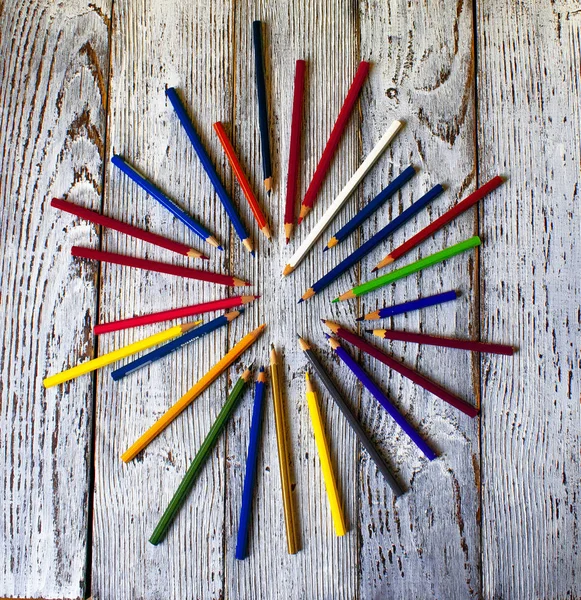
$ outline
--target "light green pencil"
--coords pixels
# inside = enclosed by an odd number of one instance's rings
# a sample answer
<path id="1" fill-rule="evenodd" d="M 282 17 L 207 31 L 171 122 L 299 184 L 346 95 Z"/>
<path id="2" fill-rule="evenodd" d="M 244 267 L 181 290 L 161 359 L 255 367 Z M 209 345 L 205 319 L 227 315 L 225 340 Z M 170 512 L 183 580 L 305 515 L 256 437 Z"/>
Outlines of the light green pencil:
<path id="1" fill-rule="evenodd" d="M 333 300 L 334 303 L 355 298 L 368 293 L 393 282 L 406 277 L 423 269 L 434 265 L 461 253 L 478 246 L 481 244 L 481 239 L 476 235 L 471 238 L 426 257 L 382 276 L 359 285 L 346 292 Z"/>

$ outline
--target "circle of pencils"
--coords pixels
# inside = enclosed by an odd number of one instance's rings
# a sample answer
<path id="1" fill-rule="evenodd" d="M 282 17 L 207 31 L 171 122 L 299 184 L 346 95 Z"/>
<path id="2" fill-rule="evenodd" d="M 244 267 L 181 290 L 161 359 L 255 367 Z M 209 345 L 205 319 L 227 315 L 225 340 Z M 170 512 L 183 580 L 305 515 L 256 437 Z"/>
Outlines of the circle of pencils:
<path id="1" fill-rule="evenodd" d="M 255 295 L 241 295 L 179 308 L 171 309 L 129 318 L 95 325 L 92 332 L 97 335 L 126 329 L 185 317 L 210 312 L 237 307 L 247 304 L 260 297 Z"/>
<path id="2" fill-rule="evenodd" d="M 235 277 L 187 267 L 183 267 L 161 262 L 144 259 L 103 251 L 95 250 L 83 247 L 73 246 L 71 249 L 72 256 L 135 268 L 150 271 L 156 272 L 213 283 L 219 285 L 234 287 L 241 286 L 249 286 L 250 283 Z"/>
<path id="3" fill-rule="evenodd" d="M 53 198 L 50 203 L 52 207 L 77 216 L 84 219 L 107 228 L 115 230 L 127 235 L 183 255 L 194 258 L 199 258 L 207 260 L 209 257 L 198 251 L 186 245 L 157 234 L 148 231 L 77 205 L 71 202 L 60 199 Z"/>
<path id="4" fill-rule="evenodd" d="M 395 305 L 389 306 L 367 314 L 362 317 L 357 318 L 356 321 L 371 320 L 377 320 L 417 310 L 428 307 L 437 305 L 451 301 L 456 300 L 459 295 L 458 291 L 453 290 L 421 298 Z"/>

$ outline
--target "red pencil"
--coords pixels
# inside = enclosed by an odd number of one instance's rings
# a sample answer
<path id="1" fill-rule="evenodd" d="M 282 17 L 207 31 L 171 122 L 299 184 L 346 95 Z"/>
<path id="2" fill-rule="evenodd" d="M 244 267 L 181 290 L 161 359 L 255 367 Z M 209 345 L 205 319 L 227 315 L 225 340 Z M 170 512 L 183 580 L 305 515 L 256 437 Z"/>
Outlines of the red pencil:
<path id="1" fill-rule="evenodd" d="M 300 214 L 298 220 L 298 225 L 304 219 L 313 207 L 315 200 L 332 160 L 351 114 L 357 101 L 358 96 L 368 74 L 370 63 L 363 60 L 359 66 L 355 76 L 336 121 L 306 193 L 302 203 Z"/>
<path id="2" fill-rule="evenodd" d="M 209 257 L 198 251 L 184 244 L 174 241 L 162 236 L 142 229 L 75 204 L 61 199 L 53 198 L 51 201 L 51 206 L 82 218 L 94 223 L 120 232 L 130 236 L 186 256 L 197 258 L 208 259 Z"/>
<path id="3" fill-rule="evenodd" d="M 260 296 L 248 295 L 246 296 L 238 296 L 216 300 L 204 303 L 172 309 L 105 323 L 95 325 L 93 331 L 95 335 L 132 328 L 134 327 L 187 317 L 198 314 L 232 308 L 244 305 L 258 298 Z"/>
<path id="4" fill-rule="evenodd" d="M 437 385 L 413 369 L 409 368 L 373 346 L 360 337 L 343 328 L 339 325 L 331 321 L 323 320 L 323 322 L 332 332 L 389 367 L 402 375 L 471 417 L 475 417 L 479 413 L 479 409 Z"/>
<path id="5" fill-rule="evenodd" d="M 379 338 L 422 344 L 453 348 L 477 352 L 506 355 L 511 357 L 514 353 L 514 348 L 508 345 L 455 339 L 436 336 L 384 329 L 367 329 L 366 331 Z"/>
<path id="6" fill-rule="evenodd" d="M 375 272 L 393 262 L 405 254 L 448 223 L 467 210 L 489 193 L 500 186 L 504 181 L 502 177 L 496 176 L 438 218 L 415 235 L 386 256 L 373 268 L 371 272 Z"/>
<path id="7" fill-rule="evenodd" d="M 221 122 L 215 122 L 213 127 L 225 152 L 237 179 L 249 204 L 252 211 L 262 233 L 269 239 L 271 238 L 271 233 L 265 216 L 261 208 L 249 182 L 244 172 L 229 138 Z"/>
<path id="8" fill-rule="evenodd" d="M 290 142 L 287 183 L 285 215 L 284 216 L 284 223 L 286 242 L 288 245 L 294 227 L 295 213 L 295 202 L 298 184 L 300 155 L 301 138 L 303 115 L 303 105 L 306 61 L 297 59 L 295 68 L 294 91 L 292 114 Z"/>
<path id="9" fill-rule="evenodd" d="M 220 285 L 231 286 L 243 286 L 250 285 L 250 283 L 234 277 L 191 268 L 183 267 L 161 262 L 138 258 L 76 246 L 71 247 L 71 254 L 77 257 L 89 259 L 141 269 L 174 275 L 187 278 L 210 282 Z"/>

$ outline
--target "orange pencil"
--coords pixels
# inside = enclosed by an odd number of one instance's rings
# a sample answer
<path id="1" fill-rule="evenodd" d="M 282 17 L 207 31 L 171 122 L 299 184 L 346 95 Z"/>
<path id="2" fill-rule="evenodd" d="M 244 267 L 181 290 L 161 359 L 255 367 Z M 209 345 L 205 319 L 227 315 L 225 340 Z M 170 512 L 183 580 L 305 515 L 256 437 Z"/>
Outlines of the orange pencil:
<path id="1" fill-rule="evenodd" d="M 271 237 L 271 233 L 266 219 L 261 209 L 254 193 L 248 180 L 236 155 L 235 151 L 221 122 L 216 122 L 213 126 L 216 133 L 230 163 L 236 177 L 248 202 L 261 231 L 269 240 Z"/>

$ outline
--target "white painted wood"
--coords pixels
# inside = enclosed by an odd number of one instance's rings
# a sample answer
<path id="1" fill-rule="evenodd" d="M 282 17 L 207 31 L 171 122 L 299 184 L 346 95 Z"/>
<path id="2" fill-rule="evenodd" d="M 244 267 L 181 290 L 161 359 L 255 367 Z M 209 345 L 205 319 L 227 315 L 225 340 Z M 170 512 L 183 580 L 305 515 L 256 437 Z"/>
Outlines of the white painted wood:
<path id="1" fill-rule="evenodd" d="M 481 211 L 481 228 L 485 241 L 481 255 L 481 318 L 483 339 L 514 342 L 520 349 L 512 361 L 486 355 L 482 360 L 483 436 L 483 565 L 484 593 L 487 598 L 576 598 L 581 596 L 580 517 L 580 430 L 579 343 L 581 336 L 579 317 L 581 259 L 579 205 L 581 191 L 580 170 L 581 113 L 579 109 L 581 69 L 581 12 L 578 2 L 557 2 L 532 5 L 506 2 L 479 5 L 478 100 L 479 179 L 485 180 L 499 171 L 509 177 L 500 194 Z"/>
<path id="2" fill-rule="evenodd" d="M 108 45 L 107 18 L 110 3 L 97 1 L 91 9 L 83 2 L 68 0 L 57 5 L 32 1 L 3 3 L 0 24 L 0 196 L 1 248 L 0 287 L 3 324 L 1 329 L 0 472 L 0 596 L 78 598 L 84 593 L 88 526 L 90 443 L 94 386 L 91 375 L 47 391 L 42 386 L 43 377 L 94 355 L 90 325 L 94 317 L 97 298 L 95 266 L 71 260 L 70 246 L 98 243 L 98 233 L 92 225 L 49 208 L 50 197 L 63 196 L 90 208 L 99 210 L 102 187 L 102 158 L 104 142 Z"/>

